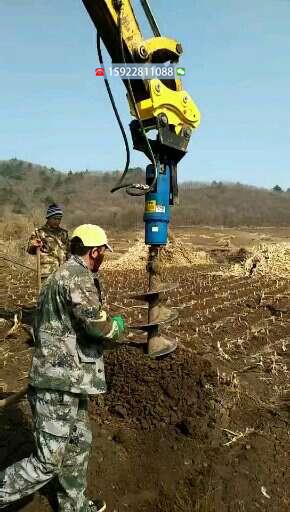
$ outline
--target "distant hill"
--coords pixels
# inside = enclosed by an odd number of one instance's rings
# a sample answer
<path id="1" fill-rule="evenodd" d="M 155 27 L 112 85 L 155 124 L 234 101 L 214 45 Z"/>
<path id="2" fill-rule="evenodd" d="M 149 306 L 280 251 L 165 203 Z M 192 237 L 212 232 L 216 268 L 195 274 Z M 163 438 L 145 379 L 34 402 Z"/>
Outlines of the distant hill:
<path id="1" fill-rule="evenodd" d="M 12 213 L 25 216 L 35 209 L 45 210 L 49 202 L 57 201 L 65 207 L 66 224 L 68 227 L 85 222 L 98 222 L 105 226 L 119 226 L 124 228 L 142 225 L 144 202 L 143 198 L 132 198 L 123 191 L 111 194 L 110 190 L 121 175 L 119 171 L 105 172 L 98 171 L 94 172 L 84 171 L 63 173 L 51 168 L 15 159 L 0 162 L 0 213 L 2 217 Z M 173 208 L 173 223 L 180 225 L 199 225 L 248 226 L 267 226 L 271 225 L 290 226 L 290 191 L 284 192 L 278 186 L 273 191 L 237 184 L 215 182 L 208 184 L 185 182 L 180 185 L 180 205 Z M 139 168 L 130 170 L 130 181 L 144 181 L 144 172 Z"/>

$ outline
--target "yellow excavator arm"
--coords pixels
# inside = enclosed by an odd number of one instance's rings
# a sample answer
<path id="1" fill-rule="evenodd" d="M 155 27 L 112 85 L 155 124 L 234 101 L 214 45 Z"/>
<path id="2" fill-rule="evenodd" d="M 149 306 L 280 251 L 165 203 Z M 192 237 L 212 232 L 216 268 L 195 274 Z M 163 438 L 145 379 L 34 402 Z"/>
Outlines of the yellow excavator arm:
<path id="1" fill-rule="evenodd" d="M 129 63 L 152 64 L 177 63 L 182 53 L 182 47 L 180 43 L 173 39 L 162 37 L 149 7 L 147 0 L 140 0 L 154 32 L 154 38 L 144 39 L 130 0 L 82 0 L 84 5 L 109 53 L 113 63 Z M 134 80 L 130 81 L 131 94 L 127 93 L 131 114 L 144 122 L 146 127 L 159 129 L 157 119 L 161 119 L 163 124 L 167 123 L 174 131 L 177 136 L 185 131 L 188 140 L 192 129 L 196 128 L 200 122 L 200 113 L 190 96 L 183 88 L 181 80 L 176 78 L 169 80 L 156 79 L 148 80 Z M 124 83 L 128 90 L 128 81 L 124 79 Z"/>

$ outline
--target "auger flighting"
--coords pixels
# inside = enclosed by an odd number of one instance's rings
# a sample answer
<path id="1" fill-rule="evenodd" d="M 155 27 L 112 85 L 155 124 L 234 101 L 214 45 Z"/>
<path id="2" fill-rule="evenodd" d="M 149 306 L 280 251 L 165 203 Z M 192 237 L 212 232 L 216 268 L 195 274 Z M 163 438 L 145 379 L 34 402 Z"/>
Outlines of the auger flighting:
<path id="1" fill-rule="evenodd" d="M 176 319 L 178 314 L 170 311 L 170 310 L 160 303 L 160 296 L 170 291 L 176 287 L 176 285 L 162 285 L 159 261 L 159 254 L 160 246 L 150 245 L 148 258 L 147 269 L 149 275 L 148 284 L 148 291 L 138 294 L 131 295 L 133 296 L 131 297 L 148 303 L 148 322 L 145 324 L 138 324 L 130 327 L 147 332 L 147 350 L 148 354 L 152 359 L 169 353 L 175 350 L 177 344 L 175 340 L 165 337 L 159 333 L 160 324 L 168 323 Z"/>

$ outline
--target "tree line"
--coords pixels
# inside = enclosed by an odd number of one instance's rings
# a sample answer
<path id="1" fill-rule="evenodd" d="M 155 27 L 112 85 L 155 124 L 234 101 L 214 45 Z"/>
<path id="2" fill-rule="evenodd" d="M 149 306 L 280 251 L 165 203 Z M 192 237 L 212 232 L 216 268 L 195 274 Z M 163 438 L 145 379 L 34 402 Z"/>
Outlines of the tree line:
<path id="1" fill-rule="evenodd" d="M 44 211 L 49 203 L 58 202 L 64 206 L 66 219 L 68 227 L 84 222 L 99 223 L 111 228 L 118 224 L 121 228 L 142 227 L 143 221 L 144 199 L 129 197 L 124 190 L 111 195 L 110 191 L 122 173 L 117 170 L 111 172 L 101 171 L 90 172 L 85 170 L 63 173 L 54 169 L 15 159 L 0 162 L 0 213 L 3 217 L 11 213 L 26 216 L 33 209 Z M 176 225 L 215 225 L 228 227 L 237 226 L 290 226 L 290 190 L 283 191 L 279 185 L 273 186 L 272 190 L 243 185 L 239 183 L 226 183 L 214 181 L 210 183 L 184 182 L 179 185 L 179 205 L 172 208 L 172 222 Z M 139 168 L 130 169 L 128 182 L 144 182 L 144 171 Z"/>

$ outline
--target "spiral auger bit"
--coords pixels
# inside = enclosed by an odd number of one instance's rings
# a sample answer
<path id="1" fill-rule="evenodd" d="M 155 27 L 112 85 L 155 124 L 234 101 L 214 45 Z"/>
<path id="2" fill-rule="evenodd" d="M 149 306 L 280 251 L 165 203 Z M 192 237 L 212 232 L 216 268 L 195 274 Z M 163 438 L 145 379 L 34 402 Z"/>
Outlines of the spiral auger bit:
<path id="1" fill-rule="evenodd" d="M 167 355 L 176 349 L 177 345 L 175 340 L 164 336 L 159 333 L 159 326 L 163 324 L 171 322 L 177 318 L 178 314 L 172 311 L 160 303 L 160 296 L 176 288 L 178 285 L 170 285 L 162 284 L 161 280 L 159 262 L 159 246 L 150 246 L 147 267 L 147 271 L 149 276 L 148 291 L 137 294 L 132 294 L 131 297 L 148 303 L 148 319 L 147 323 L 131 325 L 129 328 L 143 331 L 147 333 L 147 352 L 150 358 L 156 358 Z"/>
<path id="2" fill-rule="evenodd" d="M 160 248 L 166 246 L 168 239 L 168 229 L 171 216 L 171 209 L 178 201 L 177 164 L 186 152 L 191 132 L 190 126 L 182 123 L 177 132 L 173 125 L 169 123 L 166 116 L 159 116 L 155 127 L 158 132 L 156 140 L 149 139 L 145 145 L 144 134 L 141 133 L 138 121 L 132 121 L 130 126 L 133 139 L 134 148 L 143 152 L 151 161 L 146 170 L 146 185 L 148 190 L 145 195 L 145 209 L 144 213 L 145 231 L 145 244 L 149 246 L 149 256 L 147 266 L 149 277 L 148 292 L 134 295 L 135 299 L 144 301 L 148 303 L 148 319 L 146 324 L 129 326 L 130 328 L 142 330 L 147 333 L 147 345 L 148 355 L 153 359 L 173 352 L 177 345 L 176 341 L 163 336 L 159 332 L 159 326 L 172 321 L 178 316 L 160 303 L 160 295 L 170 291 L 177 286 L 167 286 L 162 283 L 159 266 L 159 256 Z M 148 141 L 152 150 L 148 150 Z"/>

